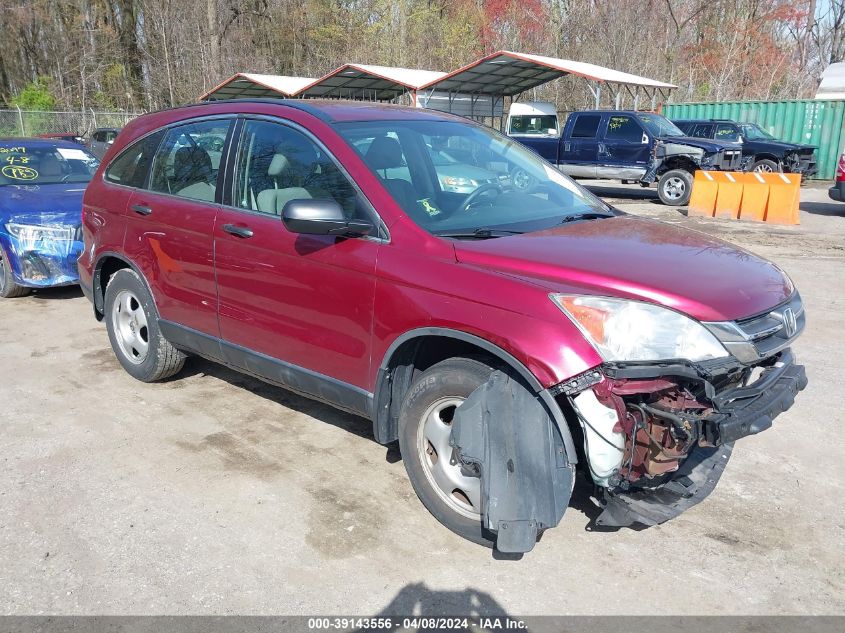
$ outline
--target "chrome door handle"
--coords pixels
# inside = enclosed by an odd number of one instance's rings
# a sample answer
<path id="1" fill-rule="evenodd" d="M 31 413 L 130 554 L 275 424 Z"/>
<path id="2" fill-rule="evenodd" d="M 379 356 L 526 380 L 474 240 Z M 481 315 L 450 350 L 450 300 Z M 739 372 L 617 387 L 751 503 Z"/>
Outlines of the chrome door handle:
<path id="1" fill-rule="evenodd" d="M 132 210 L 138 214 L 146 216 L 152 214 L 152 208 L 148 206 L 140 204 L 133 204 L 131 207 Z"/>

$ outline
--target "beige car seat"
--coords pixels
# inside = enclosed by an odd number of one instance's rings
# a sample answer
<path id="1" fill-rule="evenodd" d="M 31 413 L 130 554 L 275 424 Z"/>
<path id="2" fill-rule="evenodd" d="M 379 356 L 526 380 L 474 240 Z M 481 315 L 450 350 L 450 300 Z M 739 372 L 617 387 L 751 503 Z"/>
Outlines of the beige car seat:
<path id="1" fill-rule="evenodd" d="M 273 157 L 268 168 L 268 175 L 274 183 L 274 187 L 260 191 L 256 196 L 255 205 L 259 211 L 280 216 L 285 205 L 288 201 L 296 199 L 309 199 L 313 197 L 305 188 L 297 186 L 278 188 L 278 182 L 292 171 L 291 163 L 285 155 L 277 152 Z"/>
<path id="2" fill-rule="evenodd" d="M 173 189 L 176 195 L 183 197 L 209 202 L 214 202 L 216 187 L 209 182 L 212 177 L 211 159 L 206 151 L 197 147 L 184 147 L 177 150 L 174 159 L 174 170 Z"/>

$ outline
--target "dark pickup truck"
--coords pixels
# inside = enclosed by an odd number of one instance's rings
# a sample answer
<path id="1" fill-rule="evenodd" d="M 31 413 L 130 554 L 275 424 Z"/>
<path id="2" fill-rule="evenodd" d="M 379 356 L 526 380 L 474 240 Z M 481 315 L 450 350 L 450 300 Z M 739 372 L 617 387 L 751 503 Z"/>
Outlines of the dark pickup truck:
<path id="1" fill-rule="evenodd" d="M 815 146 L 790 143 L 779 140 L 755 124 L 737 122 L 729 120 L 709 119 L 711 120 L 679 120 L 673 121 L 683 132 L 693 137 L 741 143 L 744 160 L 750 164 L 753 171 L 799 173 L 806 177 L 813 176 L 817 172 Z"/>
<path id="2" fill-rule="evenodd" d="M 736 143 L 711 141 L 688 137 L 669 120 L 658 114 L 630 111 L 608 111 L 597 110 L 577 112 L 570 114 L 559 137 L 543 137 L 539 138 L 519 137 L 519 141 L 558 167 L 563 173 L 578 178 L 607 178 L 638 181 L 645 187 L 657 181 L 658 194 L 663 203 L 669 205 L 683 205 L 688 203 L 691 192 L 694 172 L 699 169 L 736 171 L 742 168 L 742 147 Z"/>

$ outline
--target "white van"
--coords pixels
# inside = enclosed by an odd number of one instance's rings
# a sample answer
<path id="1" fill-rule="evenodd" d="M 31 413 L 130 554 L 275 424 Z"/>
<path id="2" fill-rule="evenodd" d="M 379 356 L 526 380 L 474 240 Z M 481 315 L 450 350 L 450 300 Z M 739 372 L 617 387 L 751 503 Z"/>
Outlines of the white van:
<path id="1" fill-rule="evenodd" d="M 557 113 L 555 105 L 549 102 L 534 101 L 536 102 L 515 102 L 510 105 L 507 121 L 507 135 L 514 137 L 526 136 L 537 137 L 543 136 L 554 137 L 559 135 Z"/>

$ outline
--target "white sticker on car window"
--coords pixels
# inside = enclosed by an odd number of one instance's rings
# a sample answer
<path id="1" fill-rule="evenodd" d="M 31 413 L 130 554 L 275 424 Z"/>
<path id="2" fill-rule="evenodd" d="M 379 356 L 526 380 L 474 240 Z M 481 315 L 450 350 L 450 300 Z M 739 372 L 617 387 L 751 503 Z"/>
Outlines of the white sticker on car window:
<path id="1" fill-rule="evenodd" d="M 89 160 L 89 156 L 85 151 L 80 149 L 64 148 L 57 148 L 58 153 L 67 160 L 81 160 L 85 161 Z"/>

